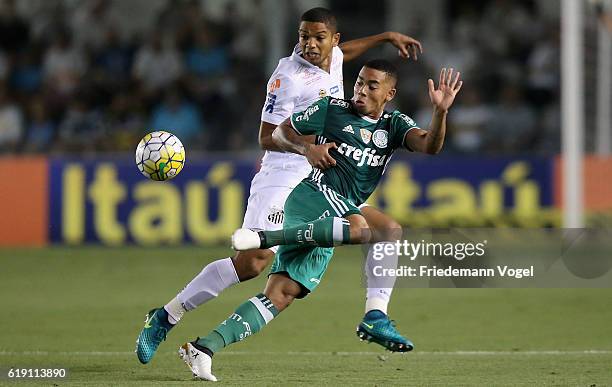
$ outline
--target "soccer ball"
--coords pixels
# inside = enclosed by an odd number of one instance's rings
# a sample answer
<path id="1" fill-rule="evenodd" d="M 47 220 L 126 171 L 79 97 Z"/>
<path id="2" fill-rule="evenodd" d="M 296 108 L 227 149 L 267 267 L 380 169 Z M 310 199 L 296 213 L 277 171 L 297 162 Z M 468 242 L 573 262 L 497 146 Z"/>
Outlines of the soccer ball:
<path id="1" fill-rule="evenodd" d="M 171 179 L 178 175 L 183 168 L 185 161 L 185 150 L 180 140 L 174 134 L 164 131 L 155 131 L 144 136 L 136 148 L 135 160 L 138 168 L 143 175 L 155 181 L 163 181 Z"/>

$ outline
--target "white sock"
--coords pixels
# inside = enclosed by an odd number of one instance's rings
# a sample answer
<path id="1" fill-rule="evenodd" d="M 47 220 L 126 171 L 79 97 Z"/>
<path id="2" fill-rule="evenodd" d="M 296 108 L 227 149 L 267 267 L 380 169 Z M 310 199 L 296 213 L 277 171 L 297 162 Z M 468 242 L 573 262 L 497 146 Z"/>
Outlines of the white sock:
<path id="1" fill-rule="evenodd" d="M 365 307 L 365 314 L 372 310 L 379 310 L 386 314 L 387 314 L 387 308 L 390 300 L 389 298 L 391 293 L 387 293 L 385 288 L 380 288 L 376 289 L 368 289 Z"/>
<path id="2" fill-rule="evenodd" d="M 178 294 L 177 299 L 187 311 L 193 310 L 200 305 L 214 298 L 225 289 L 239 282 L 237 274 L 231 258 L 226 258 L 217 260 L 205 266 L 201 272 Z"/>
<path id="3" fill-rule="evenodd" d="M 164 308 L 168 314 L 168 321 L 172 324 L 176 324 L 179 322 L 186 310 L 182 304 L 178 299 L 178 297 L 175 297 L 169 302 L 164 306 Z"/>
<path id="4" fill-rule="evenodd" d="M 397 268 L 398 260 L 397 254 L 393 254 L 380 256 L 374 256 L 374 245 L 370 250 L 368 254 L 365 266 L 365 270 L 367 283 L 367 287 L 365 311 L 366 313 L 372 310 L 380 310 L 386 314 L 388 306 L 395 282 L 396 276 L 375 276 L 374 272 L 381 273 L 380 267 L 377 271 L 374 269 L 378 266 L 385 269 L 393 269 Z M 380 242 L 376 245 L 383 245 L 387 242 Z M 376 250 L 379 251 L 386 251 L 384 248 Z M 388 249 L 393 251 L 396 249 Z"/>

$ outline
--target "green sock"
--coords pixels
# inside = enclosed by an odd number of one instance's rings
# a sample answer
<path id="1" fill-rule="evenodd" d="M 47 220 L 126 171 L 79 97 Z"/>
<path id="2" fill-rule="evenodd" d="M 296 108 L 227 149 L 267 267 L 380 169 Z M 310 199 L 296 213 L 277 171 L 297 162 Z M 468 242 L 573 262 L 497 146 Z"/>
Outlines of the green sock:
<path id="1" fill-rule="evenodd" d="M 318 246 L 321 247 L 332 247 L 338 244 L 347 244 L 350 240 L 349 223 L 346 219 L 338 217 L 328 217 L 310 222 L 301 224 L 296 226 L 274 231 L 263 231 L 266 241 L 265 245 L 261 247 L 264 248 L 280 245 L 288 245 L 292 244 Z"/>
<path id="2" fill-rule="evenodd" d="M 278 314 L 278 310 L 266 296 L 262 294 L 257 295 L 238 307 L 235 312 L 204 338 L 200 338 L 195 342 L 199 345 L 207 348 L 214 353 L 224 347 L 236 342 L 244 340 L 245 338 L 258 332 Z"/>

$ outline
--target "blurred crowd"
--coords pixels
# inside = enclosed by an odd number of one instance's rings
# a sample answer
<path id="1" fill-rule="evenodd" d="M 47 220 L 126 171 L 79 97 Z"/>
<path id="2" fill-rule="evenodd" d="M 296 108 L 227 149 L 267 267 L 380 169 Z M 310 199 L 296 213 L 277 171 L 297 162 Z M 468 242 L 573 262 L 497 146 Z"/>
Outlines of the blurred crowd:
<path id="1" fill-rule="evenodd" d="M 54 2 L 52 8 L 26 18 L 17 12 L 15 1 L 4 0 L 0 9 L 0 151 L 24 153 L 35 152 L 118 152 L 133 149 L 143 134 L 154 129 L 170 130 L 192 149 L 209 150 L 237 150 L 249 145 L 243 142 L 257 135 L 253 131 L 246 136 L 241 136 L 241 128 L 247 126 L 246 117 L 253 118 L 248 124 L 251 130 L 258 130 L 258 122 L 266 79 L 259 55 L 248 49 L 240 49 L 246 43 L 237 33 L 241 20 L 231 14 L 234 10 L 231 3 L 224 9 L 226 23 L 220 24 L 208 19 L 197 1 L 168 2 L 155 16 L 155 24 L 142 36 L 121 36 L 114 2 L 103 0 L 87 0 L 68 8 L 63 0 Z M 251 31 L 251 38 L 260 38 L 255 32 Z M 239 84 L 250 86 L 239 90 Z M 213 142 L 209 137 L 217 132 Z"/>
<path id="2" fill-rule="evenodd" d="M 257 148 L 257 134 L 268 75 L 263 63 L 265 39 L 258 15 L 248 20 L 237 14 L 233 3 L 228 1 L 221 18 L 210 19 L 198 1 L 170 1 L 156 13 L 155 22 L 146 33 L 125 36 L 117 26 L 115 3 L 107 0 L 87 0 L 66 6 L 66 2 L 56 1 L 44 12 L 25 15 L 17 11 L 15 1 L 4 0 L 0 10 L 0 153 L 116 152 L 132 150 L 143 134 L 154 129 L 167 129 L 177 134 L 190 149 L 238 151 Z M 446 1 L 445 36 L 435 41 L 423 40 L 425 53 L 417 63 L 401 64 L 399 97 L 393 105 L 413 116 L 424 128 L 428 124 L 431 112 L 424 82 L 446 63 L 462 70 L 465 85 L 453 109 L 446 151 L 458 153 L 556 153 L 559 149 L 559 18 L 540 14 L 533 2 L 492 0 L 469 2 Z M 356 67 L 347 67 L 345 74 L 346 97 L 350 98 Z M 290 43 L 297 39 L 293 23 L 289 23 Z M 418 28 L 405 32 L 420 39 Z M 347 18 L 339 17 L 341 31 L 352 27 L 341 23 Z M 331 10 L 339 2 L 329 1 Z"/>
<path id="3" fill-rule="evenodd" d="M 422 91 L 415 98 L 414 87 L 408 87 L 407 93 L 401 90 L 399 106 L 411 106 L 417 122 L 427 124 L 431 116 L 430 102 L 426 91 L 425 80 L 430 77 L 436 80 L 437 73 L 442 65 L 449 65 L 461 70 L 464 85 L 449 115 L 449 128 L 444 152 L 464 154 L 557 154 L 560 148 L 560 66 L 560 36 L 558 16 L 542 15 L 535 2 L 527 1 L 494 0 L 489 1 L 449 2 L 445 38 L 432 42 L 425 42 L 426 51 L 418 65 L 410 69 L 404 67 L 404 74 L 400 75 Z"/>

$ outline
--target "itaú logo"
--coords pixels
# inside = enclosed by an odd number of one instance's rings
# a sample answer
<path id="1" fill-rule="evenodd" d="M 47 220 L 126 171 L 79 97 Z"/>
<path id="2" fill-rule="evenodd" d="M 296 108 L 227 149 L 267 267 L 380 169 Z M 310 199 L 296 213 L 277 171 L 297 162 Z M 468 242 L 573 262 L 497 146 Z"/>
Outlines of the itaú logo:
<path id="1" fill-rule="evenodd" d="M 357 166 L 359 167 L 365 164 L 369 166 L 374 167 L 383 166 L 386 159 L 386 155 L 376 155 L 377 150 L 367 147 L 362 150 L 348 144 L 342 143 L 337 149 L 338 152 L 343 155 L 350 159 L 357 161 Z"/>

